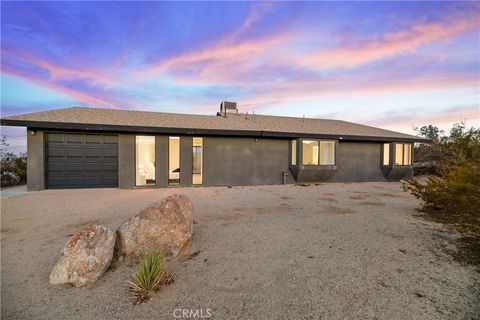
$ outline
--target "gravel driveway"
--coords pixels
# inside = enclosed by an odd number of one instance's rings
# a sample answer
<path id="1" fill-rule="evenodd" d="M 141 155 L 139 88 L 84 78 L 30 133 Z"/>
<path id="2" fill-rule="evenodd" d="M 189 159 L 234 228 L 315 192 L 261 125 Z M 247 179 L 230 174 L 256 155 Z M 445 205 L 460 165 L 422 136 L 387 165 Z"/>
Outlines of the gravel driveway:
<path id="1" fill-rule="evenodd" d="M 441 225 L 422 219 L 414 209 L 418 204 L 414 198 L 401 190 L 401 183 L 332 183 L 306 186 L 272 186 L 217 188 L 144 189 L 134 190 L 111 189 L 53 190 L 36 192 L 1 200 L 1 319 L 170 319 L 182 314 L 175 309 L 199 310 L 197 314 L 219 319 L 480 319 L 480 274 L 470 266 L 462 266 L 444 252 L 454 249 L 455 234 Z M 151 202 L 162 199 L 173 193 L 184 193 L 192 199 L 195 209 L 194 236 L 189 255 L 168 264 L 178 277 L 174 284 L 161 290 L 155 297 L 145 304 L 133 305 L 125 290 L 132 266 L 116 264 L 93 286 L 81 289 L 48 285 L 49 274 L 69 236 L 87 224 L 100 223 L 113 229 Z"/>

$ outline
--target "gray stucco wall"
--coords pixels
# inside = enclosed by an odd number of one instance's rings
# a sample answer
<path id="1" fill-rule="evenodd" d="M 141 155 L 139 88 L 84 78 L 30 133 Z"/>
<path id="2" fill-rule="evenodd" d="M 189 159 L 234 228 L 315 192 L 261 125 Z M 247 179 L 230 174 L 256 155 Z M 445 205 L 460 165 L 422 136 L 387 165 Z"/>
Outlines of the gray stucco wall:
<path id="1" fill-rule="evenodd" d="M 119 134 L 118 157 L 118 186 L 121 188 L 130 188 L 135 186 L 135 135 L 131 134 Z"/>
<path id="2" fill-rule="evenodd" d="M 156 187 L 168 187 L 168 136 L 156 136 L 156 148 L 155 152 L 156 162 L 156 172 L 155 170 L 156 178 Z"/>
<path id="3" fill-rule="evenodd" d="M 348 181 L 352 182 L 357 181 L 387 181 L 381 169 L 381 143 L 351 142 L 339 142 L 338 145 L 336 163 L 336 171 L 328 181 Z"/>
<path id="4" fill-rule="evenodd" d="M 204 185 L 208 186 L 221 185 L 250 185 L 273 184 L 283 184 L 283 179 L 282 171 L 288 171 L 289 161 L 289 140 L 265 139 L 243 138 L 213 137 L 204 137 Z M 293 182 L 289 171 L 289 182 Z"/>
<path id="5" fill-rule="evenodd" d="M 192 186 L 192 153 L 193 137 L 189 136 L 181 136 L 180 139 L 180 185 L 183 186 Z"/>
<path id="6" fill-rule="evenodd" d="M 298 165 L 291 168 L 293 173 L 296 178 L 298 183 L 303 183 L 327 181 L 338 182 L 373 181 L 387 181 L 381 166 L 381 161 L 382 143 L 356 142 L 337 142 L 336 147 L 335 165 L 331 166 L 305 166 L 301 165 L 302 161 L 302 144 L 300 139 L 299 145 Z"/>
<path id="7" fill-rule="evenodd" d="M 40 130 L 35 130 L 27 129 L 27 190 L 32 191 L 41 190 L 45 188 L 45 143 L 44 132 Z"/>

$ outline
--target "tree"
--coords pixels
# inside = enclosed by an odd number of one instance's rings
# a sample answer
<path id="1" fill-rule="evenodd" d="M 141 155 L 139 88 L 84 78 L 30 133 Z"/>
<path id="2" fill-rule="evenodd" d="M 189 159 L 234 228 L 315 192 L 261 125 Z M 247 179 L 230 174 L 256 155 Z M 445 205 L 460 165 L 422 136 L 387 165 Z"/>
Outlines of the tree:
<path id="1" fill-rule="evenodd" d="M 1 170 L 0 174 L 1 178 L 1 187 L 16 184 L 26 183 L 27 177 L 27 157 L 25 153 L 21 153 L 18 155 L 14 153 L 6 151 L 9 145 L 5 136 L 0 137 L 0 166 Z"/>
<path id="2" fill-rule="evenodd" d="M 422 143 L 414 145 L 414 171 L 415 175 L 434 174 L 438 174 L 436 168 L 437 165 L 442 156 L 442 151 L 439 142 L 444 132 L 435 126 L 429 125 L 419 128 L 415 127 L 413 128 L 417 133 L 419 135 L 430 140 L 430 143 Z"/>
<path id="3" fill-rule="evenodd" d="M 420 128 L 414 127 L 414 130 L 421 136 L 431 140 L 434 141 L 438 140 L 441 137 L 439 136 L 444 134 L 443 130 L 441 130 L 437 127 L 432 125 L 427 125 L 429 126 L 424 126 Z"/>
<path id="4" fill-rule="evenodd" d="M 437 176 L 429 175 L 425 181 L 414 179 L 407 181 L 404 185 L 404 189 L 411 192 L 414 196 L 424 201 L 422 210 L 431 214 L 440 220 L 458 225 L 462 229 L 472 230 L 480 232 L 480 128 L 471 128 L 467 130 L 465 123 L 455 124 L 448 135 L 435 137 L 436 131 L 430 125 L 422 132 L 432 137 L 432 144 L 424 147 L 422 156 L 435 162 Z"/>

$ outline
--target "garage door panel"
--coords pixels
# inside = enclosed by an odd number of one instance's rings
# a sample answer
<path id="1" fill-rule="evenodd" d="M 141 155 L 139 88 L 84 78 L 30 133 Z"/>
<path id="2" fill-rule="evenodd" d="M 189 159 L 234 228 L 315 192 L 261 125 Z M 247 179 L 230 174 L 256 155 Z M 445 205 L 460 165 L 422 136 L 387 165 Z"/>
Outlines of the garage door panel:
<path id="1" fill-rule="evenodd" d="M 104 163 L 103 166 L 103 171 L 110 171 L 117 172 L 118 170 L 118 164 L 116 163 Z"/>
<path id="2" fill-rule="evenodd" d="M 108 135 L 65 133 L 47 133 L 47 144 L 46 148 L 47 160 L 46 168 L 47 174 L 47 188 L 70 188 L 93 187 L 114 187 L 118 186 L 118 136 Z"/>
<path id="3" fill-rule="evenodd" d="M 83 157 L 83 149 L 73 148 L 71 149 L 67 149 L 66 152 L 67 157 Z"/>
<path id="4" fill-rule="evenodd" d="M 63 148 L 53 147 L 49 147 L 47 150 L 47 156 L 52 157 L 64 157 L 65 155 L 65 149 Z"/>
<path id="5" fill-rule="evenodd" d="M 78 185 L 82 185 L 83 183 L 83 177 L 81 176 L 67 176 L 67 185 L 71 186 Z"/>
<path id="6" fill-rule="evenodd" d="M 47 164 L 52 163 L 65 163 L 65 158 L 63 157 L 47 157 Z M 48 166 L 47 167 L 48 169 Z"/>
<path id="7" fill-rule="evenodd" d="M 105 158 L 117 158 L 118 154 L 118 153 L 117 149 L 104 149 L 104 154 L 103 154 Z"/>
<path id="8" fill-rule="evenodd" d="M 89 134 L 87 135 L 86 136 L 86 143 L 89 144 L 100 144 L 102 140 L 102 136 L 100 135 L 93 135 Z"/>
<path id="9" fill-rule="evenodd" d="M 102 163 L 100 163 L 96 162 L 98 163 L 85 163 L 85 167 L 86 171 L 96 171 L 100 172 L 104 170 L 103 169 Z"/>
<path id="10" fill-rule="evenodd" d="M 118 178 L 116 177 L 104 177 L 104 184 L 111 186 L 117 186 L 118 184 Z"/>
<path id="11" fill-rule="evenodd" d="M 102 184 L 102 179 L 100 177 L 96 176 L 89 176 L 85 177 L 85 184 L 89 186 L 95 185 L 99 185 Z"/>
<path id="12" fill-rule="evenodd" d="M 65 185 L 65 177 L 63 176 L 58 176 L 60 177 L 54 176 L 52 176 L 47 178 L 47 184 L 50 186 L 60 186 Z"/>
<path id="13" fill-rule="evenodd" d="M 65 137 L 64 134 L 60 134 L 50 133 L 47 136 L 47 142 L 64 142 Z"/>
<path id="14" fill-rule="evenodd" d="M 71 172 L 72 171 L 83 171 L 83 163 L 67 163 L 67 170 Z"/>
<path id="15" fill-rule="evenodd" d="M 49 172 L 50 171 L 64 171 L 65 169 L 65 164 L 63 163 L 59 163 L 49 162 L 47 166 Z"/>
<path id="16" fill-rule="evenodd" d="M 104 143 L 107 144 L 118 144 L 118 136 L 104 136 Z"/>
<path id="17" fill-rule="evenodd" d="M 67 134 L 66 137 L 66 142 L 69 143 L 82 143 L 82 135 L 80 134 Z"/>
<path id="18" fill-rule="evenodd" d="M 86 157 L 94 157 L 96 158 L 101 157 L 101 149 L 96 149 L 97 148 L 93 149 L 86 149 Z"/>

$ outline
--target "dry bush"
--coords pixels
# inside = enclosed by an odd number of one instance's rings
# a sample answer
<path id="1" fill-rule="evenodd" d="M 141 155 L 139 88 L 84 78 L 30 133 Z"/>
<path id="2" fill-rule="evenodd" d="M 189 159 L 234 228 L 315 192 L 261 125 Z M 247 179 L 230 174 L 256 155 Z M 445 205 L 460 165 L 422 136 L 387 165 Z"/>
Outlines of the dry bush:
<path id="1" fill-rule="evenodd" d="M 432 217 L 442 222 L 453 224 L 462 232 L 480 233 L 480 129 L 473 128 L 466 130 L 464 123 L 453 126 L 449 136 L 437 137 L 432 140 L 432 145 L 428 147 L 433 155 L 436 163 L 435 171 L 437 176 L 429 175 L 425 181 L 413 179 L 404 183 L 404 189 L 411 192 L 414 196 L 424 201 L 422 211 L 429 213 Z"/>

